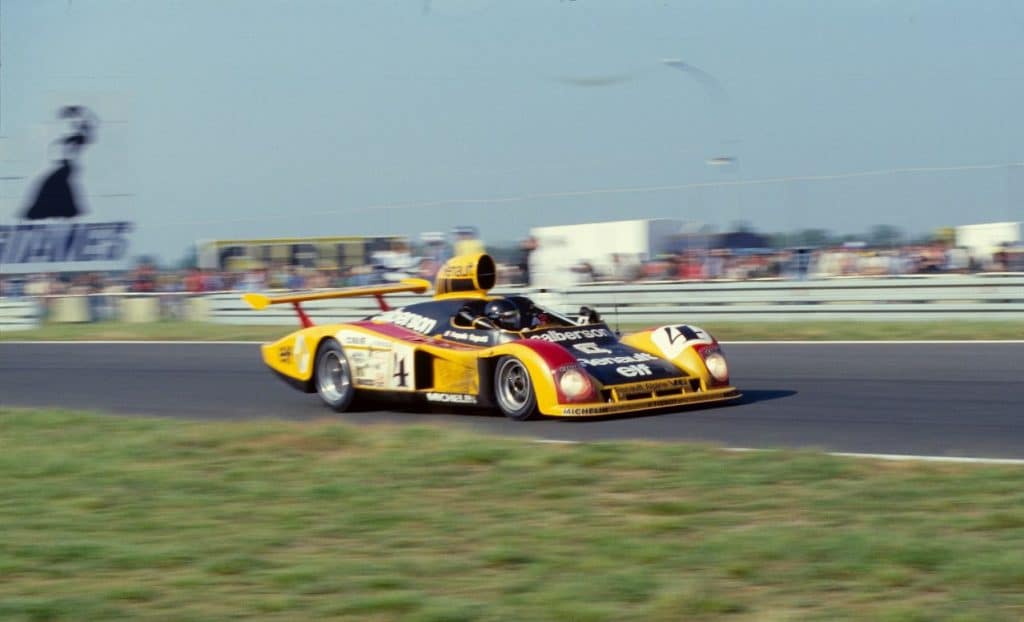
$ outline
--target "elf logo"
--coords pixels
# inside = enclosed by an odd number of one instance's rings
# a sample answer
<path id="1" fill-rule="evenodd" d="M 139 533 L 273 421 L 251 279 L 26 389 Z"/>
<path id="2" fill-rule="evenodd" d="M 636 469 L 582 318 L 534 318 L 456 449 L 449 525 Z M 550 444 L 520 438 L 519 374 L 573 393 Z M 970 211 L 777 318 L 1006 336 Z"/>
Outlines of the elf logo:
<path id="1" fill-rule="evenodd" d="M 630 378 L 637 377 L 649 376 L 653 374 L 651 369 L 647 364 L 636 364 L 620 366 L 616 368 L 616 371 L 619 375 Z"/>

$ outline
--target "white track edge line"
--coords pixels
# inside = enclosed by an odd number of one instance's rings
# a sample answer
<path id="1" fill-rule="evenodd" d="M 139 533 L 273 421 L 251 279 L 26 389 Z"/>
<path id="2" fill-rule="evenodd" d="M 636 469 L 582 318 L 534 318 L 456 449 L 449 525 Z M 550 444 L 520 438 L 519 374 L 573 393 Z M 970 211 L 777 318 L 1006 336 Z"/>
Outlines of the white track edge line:
<path id="1" fill-rule="evenodd" d="M 906 454 L 884 454 L 849 452 L 821 452 L 825 455 L 839 457 L 896 461 L 911 461 L 1002 465 L 1024 466 L 1024 459 L 1009 459 L 951 456 L 912 455 Z M 537 439 L 536 443 L 559 445 L 585 444 L 585 441 L 580 441 L 553 439 Z M 724 447 L 722 451 L 737 452 L 760 452 L 779 451 L 778 449 L 731 447 Z"/>

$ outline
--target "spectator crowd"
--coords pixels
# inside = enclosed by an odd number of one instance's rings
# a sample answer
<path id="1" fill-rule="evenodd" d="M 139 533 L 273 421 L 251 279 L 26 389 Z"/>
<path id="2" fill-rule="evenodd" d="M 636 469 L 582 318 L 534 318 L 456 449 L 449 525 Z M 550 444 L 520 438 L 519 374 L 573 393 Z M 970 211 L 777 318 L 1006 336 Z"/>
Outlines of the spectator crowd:
<path id="1" fill-rule="evenodd" d="M 831 248 L 742 251 L 715 249 L 689 250 L 645 260 L 635 256 L 613 256 L 611 265 L 602 269 L 584 261 L 570 269 L 578 283 L 601 281 L 740 280 L 763 278 L 800 279 L 925 274 L 964 274 L 982 272 L 1024 271 L 1024 248 L 1006 248 L 981 261 L 964 249 L 942 243 L 877 249 L 840 246 Z M 37 297 L 93 294 L 158 293 L 200 294 L 231 291 L 296 290 L 372 285 L 405 277 L 433 278 L 441 262 L 437 257 L 412 257 L 398 265 L 367 265 L 342 268 L 322 268 L 281 265 L 239 271 L 191 269 L 177 270 L 159 269 L 150 262 L 142 262 L 132 270 L 123 272 L 13 275 L 0 276 L 0 297 Z M 499 263 L 499 285 L 521 285 L 529 282 L 531 244 L 525 243 Z"/>

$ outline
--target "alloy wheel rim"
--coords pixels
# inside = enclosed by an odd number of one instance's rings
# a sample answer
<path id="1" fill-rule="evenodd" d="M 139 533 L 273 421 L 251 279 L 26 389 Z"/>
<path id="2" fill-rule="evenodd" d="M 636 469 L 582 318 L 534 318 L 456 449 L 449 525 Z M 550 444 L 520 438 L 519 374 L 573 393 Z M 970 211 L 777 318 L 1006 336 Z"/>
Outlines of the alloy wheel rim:
<path id="1" fill-rule="evenodd" d="M 318 371 L 318 387 L 321 394 L 331 402 L 341 401 L 351 384 L 347 371 L 347 363 L 343 360 L 338 352 L 329 351 L 321 359 Z"/>
<path id="2" fill-rule="evenodd" d="M 529 399 L 530 391 L 530 380 L 524 367 L 518 361 L 508 361 L 502 370 L 500 392 L 503 401 L 510 410 L 517 410 L 523 407 Z"/>

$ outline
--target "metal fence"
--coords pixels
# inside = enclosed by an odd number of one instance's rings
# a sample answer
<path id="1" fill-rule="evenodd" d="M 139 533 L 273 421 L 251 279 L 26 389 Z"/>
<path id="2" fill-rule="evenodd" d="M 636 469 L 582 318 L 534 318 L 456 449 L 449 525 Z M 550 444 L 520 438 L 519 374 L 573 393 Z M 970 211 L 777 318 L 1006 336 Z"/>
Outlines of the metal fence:
<path id="1" fill-rule="evenodd" d="M 30 330 L 44 322 L 59 324 L 101 322 L 149 323 L 159 321 L 193 320 L 208 321 L 206 297 L 174 292 L 176 293 L 113 293 L 33 296 L 14 298 L 0 298 L 0 331 Z"/>
<path id="2" fill-rule="evenodd" d="M 1024 273 L 1008 273 L 953 276 L 946 275 L 869 278 L 838 278 L 806 281 L 774 280 L 690 282 L 599 283 L 579 286 L 567 291 L 502 288 L 494 292 L 529 295 L 540 304 L 564 312 L 576 312 L 582 305 L 598 309 L 606 318 L 625 323 L 693 322 L 716 321 L 873 320 L 917 321 L 935 319 L 1024 320 Z M 199 296 L 184 294 L 122 294 L 44 297 L 33 299 L 0 299 L 0 331 L 35 327 L 43 320 L 54 322 L 81 322 L 107 320 L 146 322 L 161 320 L 197 320 L 228 324 L 294 324 L 296 318 L 290 306 L 273 307 L 259 312 L 251 310 L 236 291 Z M 358 320 L 379 311 L 375 299 L 368 297 L 307 302 L 304 307 L 316 323 Z M 430 299 L 429 295 L 400 294 L 387 297 L 394 308 Z"/>
<path id="3" fill-rule="evenodd" d="M 495 292 L 526 294 L 541 304 L 562 312 L 574 313 L 582 306 L 594 307 L 609 319 L 616 316 L 622 323 L 649 323 L 683 321 L 709 321 L 880 320 L 914 321 L 935 319 L 1024 320 L 1024 274 L 899 277 L 885 278 L 844 278 L 812 281 L 762 280 L 735 282 L 674 282 L 612 283 L 584 285 L 565 291 L 502 289 Z M 260 312 L 251 311 L 236 295 L 217 295 L 209 298 L 210 321 L 235 324 L 290 324 L 296 321 L 291 308 L 273 308 Z M 378 311 L 376 303 L 371 297 L 310 302 L 304 305 L 314 322 L 347 321 L 363 318 Z M 396 307 L 430 299 L 424 295 L 398 295 L 387 298 Z"/>
<path id="4" fill-rule="evenodd" d="M 1024 275 L 972 275 L 968 276 L 926 276 L 879 278 L 845 278 L 809 281 L 758 280 L 728 283 L 646 283 L 641 286 L 619 285 L 593 285 L 561 293 L 561 302 L 566 310 L 585 305 L 616 313 L 622 322 L 703 321 L 787 321 L 802 320 L 913 321 L 939 319 L 1006 320 L 1024 318 Z"/>
<path id="5" fill-rule="evenodd" d="M 17 331 L 30 329 L 39 325 L 41 314 L 38 301 L 30 300 L 0 299 L 0 334 L 10 331 Z"/>

